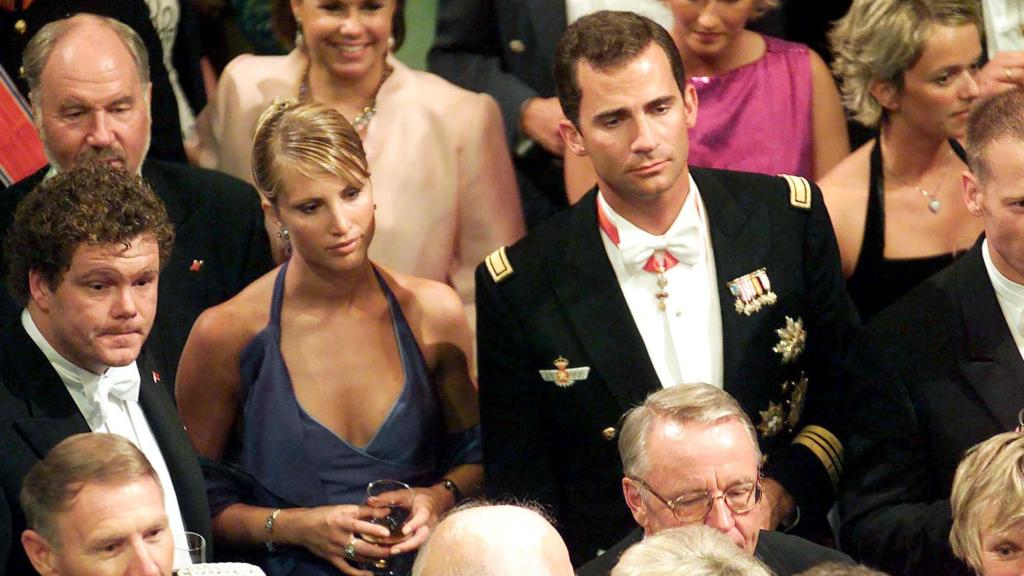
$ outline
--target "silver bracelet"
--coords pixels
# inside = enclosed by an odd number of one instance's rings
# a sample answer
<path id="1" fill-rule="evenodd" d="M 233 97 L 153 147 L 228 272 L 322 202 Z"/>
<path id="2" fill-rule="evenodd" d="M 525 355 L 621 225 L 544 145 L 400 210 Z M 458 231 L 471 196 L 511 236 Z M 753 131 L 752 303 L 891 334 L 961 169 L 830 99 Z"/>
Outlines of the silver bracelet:
<path id="1" fill-rule="evenodd" d="M 275 522 L 278 516 L 282 512 L 282 508 L 277 508 L 268 516 L 265 522 L 264 527 L 267 537 L 265 544 L 266 547 L 269 552 L 274 552 L 276 549 L 272 539 L 273 530 Z"/>

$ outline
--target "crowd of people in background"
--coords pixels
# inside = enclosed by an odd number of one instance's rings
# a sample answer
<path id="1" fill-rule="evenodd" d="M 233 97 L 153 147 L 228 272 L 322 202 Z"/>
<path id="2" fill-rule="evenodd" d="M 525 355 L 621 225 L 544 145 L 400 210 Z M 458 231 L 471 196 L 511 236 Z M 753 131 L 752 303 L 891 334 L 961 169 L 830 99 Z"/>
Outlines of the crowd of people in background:
<path id="1" fill-rule="evenodd" d="M 811 11 L 795 0 L 439 0 L 434 40 L 423 72 L 395 57 L 411 25 L 406 0 L 0 0 L 0 246 L 0 576 L 198 575 L 207 561 L 239 574 L 437 576 L 1012 575 L 1024 567 L 1024 11 L 1007 0 L 851 0 Z"/>

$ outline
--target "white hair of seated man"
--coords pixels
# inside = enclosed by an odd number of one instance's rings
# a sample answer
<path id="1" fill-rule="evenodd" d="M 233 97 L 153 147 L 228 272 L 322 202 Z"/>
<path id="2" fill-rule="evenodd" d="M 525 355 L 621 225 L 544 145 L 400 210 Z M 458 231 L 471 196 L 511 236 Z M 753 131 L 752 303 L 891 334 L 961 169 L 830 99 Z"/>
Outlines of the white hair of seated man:
<path id="1" fill-rule="evenodd" d="M 692 525 L 683 527 L 663 530 L 656 535 L 647 537 L 625 551 L 610 576 L 772 576 L 771 571 L 751 554 L 740 548 L 724 534 L 706 525 Z"/>
<path id="2" fill-rule="evenodd" d="M 550 523 L 540 513 L 525 507 L 510 505 L 479 505 L 456 510 L 439 523 L 431 537 L 419 552 L 411 576 L 564 576 L 573 576 L 573 570 L 565 544 Z"/>

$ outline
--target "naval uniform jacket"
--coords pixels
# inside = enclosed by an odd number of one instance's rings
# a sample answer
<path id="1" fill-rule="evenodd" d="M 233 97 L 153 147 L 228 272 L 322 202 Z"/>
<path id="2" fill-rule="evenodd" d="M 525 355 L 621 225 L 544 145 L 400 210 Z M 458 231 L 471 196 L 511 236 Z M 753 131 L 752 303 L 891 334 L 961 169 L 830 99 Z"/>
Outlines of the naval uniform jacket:
<path id="1" fill-rule="evenodd" d="M 56 371 L 18 321 L 6 324 L 0 339 L 0 470 L 0 560 L 7 558 L 0 573 L 12 576 L 36 574 L 21 547 L 20 536 L 27 526 L 19 501 L 22 480 L 30 468 L 62 440 L 74 434 L 91 432 L 88 424 Z M 139 403 L 168 467 L 185 528 L 203 535 L 207 542 L 211 542 L 211 527 L 204 483 L 198 460 L 166 389 L 153 381 L 152 370 L 143 356 L 138 362 L 141 379 Z"/>
<path id="2" fill-rule="evenodd" d="M 147 159 L 142 168 L 142 176 L 163 202 L 176 233 L 170 260 L 163 267 L 160 275 L 157 313 L 153 328 L 145 346 L 162 382 L 172 393 L 178 360 L 194 321 L 201 312 L 232 297 L 250 283 L 274 267 L 257 194 L 253 186 L 224 174 L 187 165 Z M 42 181 L 48 166 L 0 193 L 0 242 L 5 238 L 18 202 L 37 184 Z M 2 290 L 0 294 L 0 326 L 18 318 L 22 308 Z M 5 270 L 0 270 L 0 285 L 4 282 Z"/>
<path id="3" fill-rule="evenodd" d="M 956 468 L 966 449 L 997 434 L 1016 429 L 1019 411 L 1024 407 L 1024 365 L 987 274 L 980 241 L 965 256 L 894 303 L 870 322 L 864 341 L 855 348 L 859 366 L 866 367 L 855 380 L 858 396 L 847 404 L 857 410 L 849 443 L 848 475 L 840 501 L 840 539 L 845 549 L 859 560 L 879 567 L 892 574 L 971 574 L 967 567 L 953 558 L 948 538 L 952 524 L 949 497 Z"/>
<path id="4" fill-rule="evenodd" d="M 815 544 L 801 538 L 780 532 L 761 530 L 753 555 L 769 568 L 774 576 L 793 576 L 820 564 L 831 562 L 848 564 L 852 563 L 850 557 L 836 550 Z M 636 528 L 633 532 L 602 555 L 592 560 L 576 571 L 576 576 L 608 576 L 619 560 L 621 556 L 627 549 L 643 540 L 643 528 Z"/>
<path id="5" fill-rule="evenodd" d="M 578 204 L 550 219 L 514 246 L 494 252 L 477 271 L 479 381 L 487 495 L 495 499 L 508 495 L 537 501 L 550 508 L 577 566 L 624 537 L 635 525 L 621 499 L 621 467 L 615 439 L 620 416 L 661 386 L 602 244 L 596 216 L 596 191 L 591 191 Z M 718 170 L 690 168 L 707 212 L 722 315 L 724 388 L 737 399 L 759 429 L 761 448 L 769 457 L 765 471 L 789 490 L 805 516 L 822 515 L 831 503 L 842 462 L 841 433 L 834 409 L 847 333 L 857 318 L 845 290 L 836 242 L 819 190 L 805 181 Z M 778 301 L 748 315 L 738 312 L 728 282 L 764 268 Z M 540 370 L 552 370 L 555 358 L 566 358 L 570 369 L 589 367 L 589 375 L 564 388 L 542 378 Z M 803 331 L 807 341 L 793 361 L 784 364 L 782 354 L 772 349 Z M 801 322 L 803 330 L 778 331 L 787 327 L 787 318 Z"/>

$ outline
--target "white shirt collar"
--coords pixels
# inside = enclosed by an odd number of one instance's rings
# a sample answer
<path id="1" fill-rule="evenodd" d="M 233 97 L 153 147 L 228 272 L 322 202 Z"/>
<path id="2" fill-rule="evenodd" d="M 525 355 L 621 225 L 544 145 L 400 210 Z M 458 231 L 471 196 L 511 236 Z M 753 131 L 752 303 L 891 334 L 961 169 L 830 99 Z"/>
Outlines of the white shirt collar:
<path id="1" fill-rule="evenodd" d="M 1005 300 L 1019 310 L 1024 309 L 1024 285 L 1019 284 L 1011 280 L 1001 273 L 995 265 L 991 258 L 989 245 L 987 239 L 985 239 L 982 246 L 982 250 L 985 266 L 994 289 L 998 297 Z"/>
<path id="2" fill-rule="evenodd" d="M 706 235 L 704 222 L 700 206 L 700 193 L 694 180 L 688 174 L 689 184 L 689 191 L 682 207 L 671 225 L 665 234 L 659 236 L 651 234 L 635 225 L 612 209 L 605 199 L 602 191 L 598 189 L 597 200 L 609 221 L 618 231 L 620 242 L 628 236 L 633 235 L 649 238 L 657 238 L 671 235 L 676 231 L 688 226 L 695 225 L 701 230 L 702 236 Z"/>

